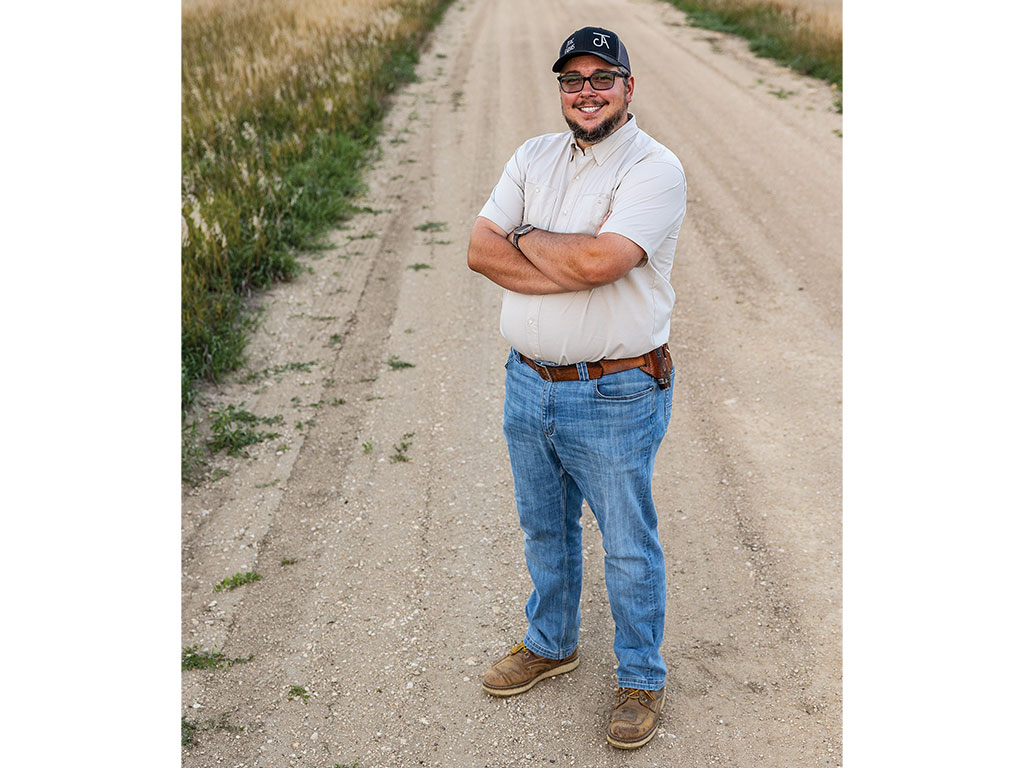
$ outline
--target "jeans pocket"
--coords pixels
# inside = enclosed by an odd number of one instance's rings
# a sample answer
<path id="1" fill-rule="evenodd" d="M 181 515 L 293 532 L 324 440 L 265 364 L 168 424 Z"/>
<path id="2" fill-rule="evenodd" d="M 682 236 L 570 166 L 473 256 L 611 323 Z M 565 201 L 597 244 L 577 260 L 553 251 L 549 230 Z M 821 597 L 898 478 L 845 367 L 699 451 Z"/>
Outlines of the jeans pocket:
<path id="1" fill-rule="evenodd" d="M 596 397 L 601 400 L 619 402 L 629 402 L 638 400 L 650 394 L 654 389 L 654 380 L 641 372 L 643 379 L 638 379 L 634 376 L 623 378 L 617 375 L 607 376 L 593 381 L 593 389 Z"/>

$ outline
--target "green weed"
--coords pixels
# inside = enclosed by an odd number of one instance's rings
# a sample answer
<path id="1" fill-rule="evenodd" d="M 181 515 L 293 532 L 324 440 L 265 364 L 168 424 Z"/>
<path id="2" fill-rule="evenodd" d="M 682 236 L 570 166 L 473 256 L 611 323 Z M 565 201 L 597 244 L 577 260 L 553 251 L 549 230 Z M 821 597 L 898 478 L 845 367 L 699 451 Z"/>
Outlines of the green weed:
<path id="1" fill-rule="evenodd" d="M 283 416 L 261 417 L 245 410 L 244 403 L 237 405 L 229 405 L 210 412 L 213 419 L 211 423 L 212 438 L 206 444 L 213 453 L 226 449 L 230 456 L 243 456 L 245 447 L 280 436 L 275 432 L 260 432 L 252 427 L 257 424 L 275 425 L 283 422 Z"/>
<path id="2" fill-rule="evenodd" d="M 317 365 L 319 361 L 314 360 L 306 362 L 295 362 L 268 367 L 258 371 L 250 373 L 244 380 L 249 383 L 288 372 L 296 371 L 309 372 L 313 366 Z"/>
<path id="3" fill-rule="evenodd" d="M 299 685 L 292 685 L 288 693 L 287 697 L 289 701 L 294 700 L 301 700 L 306 701 L 309 699 L 310 695 L 304 687 Z"/>
<path id="4" fill-rule="evenodd" d="M 426 269 L 430 269 L 434 268 L 430 265 L 425 263 L 416 263 L 408 266 L 407 265 L 407 269 L 411 269 L 417 272 Z"/>
<path id="5" fill-rule="evenodd" d="M 226 590 L 233 590 L 240 586 L 260 580 L 261 578 L 260 574 L 251 571 L 244 574 L 240 572 L 230 577 L 227 577 L 218 584 L 214 586 L 214 591 L 219 592 Z"/>
<path id="6" fill-rule="evenodd" d="M 402 439 L 399 444 L 393 446 L 394 453 L 389 458 L 391 463 L 403 463 L 411 461 L 406 452 L 412 444 L 410 440 L 414 435 L 414 432 L 403 434 Z"/>
<path id="7" fill-rule="evenodd" d="M 192 746 L 195 742 L 195 735 L 200 731 L 217 731 L 231 733 L 240 733 L 244 731 L 243 727 L 231 724 L 228 720 L 230 714 L 226 713 L 222 713 L 218 718 L 208 718 L 205 725 L 201 725 L 197 722 L 190 722 L 183 715 L 181 719 L 182 733 L 182 738 L 181 745 L 184 747 Z"/>
<path id="8" fill-rule="evenodd" d="M 280 564 L 282 566 L 286 566 L 295 564 L 299 562 L 299 560 L 294 558 L 283 557 Z"/>
<path id="9" fill-rule="evenodd" d="M 182 715 L 181 722 L 181 744 L 183 747 L 190 746 L 194 743 L 195 734 L 198 729 L 198 725 L 188 720 Z"/>
<path id="10" fill-rule="evenodd" d="M 198 485 L 209 467 L 199 439 L 198 430 L 195 423 L 182 424 L 181 447 L 181 477 L 183 481 L 193 486 Z"/>
<path id="11" fill-rule="evenodd" d="M 423 224 L 417 225 L 413 228 L 417 231 L 432 232 L 446 231 L 447 227 L 447 222 L 441 222 L 429 221 Z"/>
<path id="12" fill-rule="evenodd" d="M 220 651 L 199 651 L 198 646 L 192 646 L 182 650 L 182 670 L 201 669 L 225 669 L 237 663 L 246 663 L 255 658 L 253 654 L 246 658 L 229 659 Z"/>
<path id="13" fill-rule="evenodd" d="M 414 364 L 401 360 L 396 356 L 391 356 L 387 361 L 387 363 L 392 370 L 397 370 L 414 367 Z"/>
<path id="14" fill-rule="evenodd" d="M 372 441 L 362 442 L 362 447 L 364 455 L 371 453 L 373 449 L 373 445 Z"/>

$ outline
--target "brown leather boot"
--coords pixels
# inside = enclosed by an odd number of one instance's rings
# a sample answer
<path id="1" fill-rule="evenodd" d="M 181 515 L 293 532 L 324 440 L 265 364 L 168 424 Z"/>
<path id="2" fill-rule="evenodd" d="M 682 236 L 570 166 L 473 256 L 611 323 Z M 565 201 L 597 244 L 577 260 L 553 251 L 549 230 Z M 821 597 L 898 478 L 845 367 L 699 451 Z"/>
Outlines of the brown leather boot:
<path id="1" fill-rule="evenodd" d="M 631 688 L 618 688 L 616 702 L 607 731 L 607 741 L 614 747 L 622 749 L 633 749 L 642 746 L 651 740 L 655 735 L 665 697 L 665 688 L 655 691 Z"/>
<path id="2" fill-rule="evenodd" d="M 483 688 L 487 693 L 497 696 L 510 696 L 522 693 L 530 689 L 540 680 L 574 670 L 580 663 L 578 648 L 567 658 L 558 660 L 546 658 L 533 653 L 522 643 L 517 643 L 506 656 L 488 669 L 483 675 Z"/>

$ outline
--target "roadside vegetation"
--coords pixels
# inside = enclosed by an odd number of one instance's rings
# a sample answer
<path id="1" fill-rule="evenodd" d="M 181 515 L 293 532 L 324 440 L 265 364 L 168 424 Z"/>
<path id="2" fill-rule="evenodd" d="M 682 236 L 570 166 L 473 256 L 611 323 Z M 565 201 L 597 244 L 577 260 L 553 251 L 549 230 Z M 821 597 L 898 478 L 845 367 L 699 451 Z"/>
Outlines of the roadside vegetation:
<path id="1" fill-rule="evenodd" d="M 183 417 L 195 400 L 199 380 L 213 380 L 242 364 L 246 334 L 253 321 L 244 301 L 256 290 L 299 273 L 294 249 L 315 247 L 324 230 L 355 211 L 350 200 L 360 191 L 360 171 L 369 157 L 389 93 L 413 77 L 419 46 L 451 0 L 182 0 L 181 383 Z"/>
<path id="2" fill-rule="evenodd" d="M 260 574 L 252 571 L 243 573 L 240 572 L 230 577 L 226 577 L 221 582 L 214 586 L 214 591 L 219 592 L 226 590 L 234 590 L 240 586 L 260 580 L 261 578 Z"/>
<path id="3" fill-rule="evenodd" d="M 234 664 L 250 662 L 255 655 L 244 658 L 229 659 L 220 651 L 200 651 L 198 647 L 194 645 L 182 650 L 182 670 L 203 669 L 226 669 Z"/>
<path id="4" fill-rule="evenodd" d="M 778 61 L 801 73 L 822 79 L 834 85 L 838 91 L 842 91 L 842 22 L 840 10 L 825 4 L 818 4 L 796 0 L 666 0 L 688 14 L 694 26 L 742 36 L 750 41 L 749 49 L 757 55 Z M 835 107 L 841 112 L 841 99 Z"/>

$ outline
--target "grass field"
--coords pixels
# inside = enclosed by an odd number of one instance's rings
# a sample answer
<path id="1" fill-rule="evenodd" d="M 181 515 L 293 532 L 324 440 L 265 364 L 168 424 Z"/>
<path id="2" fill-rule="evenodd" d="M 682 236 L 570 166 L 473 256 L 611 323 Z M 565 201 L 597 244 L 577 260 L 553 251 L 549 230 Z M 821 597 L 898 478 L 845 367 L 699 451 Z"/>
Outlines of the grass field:
<path id="1" fill-rule="evenodd" d="M 774 59 L 800 72 L 823 79 L 842 89 L 842 3 L 838 0 L 667 0 L 689 14 L 691 22 L 696 26 L 740 35 L 750 40 L 750 49 L 758 55 Z M 841 110 L 841 100 L 836 106 Z"/>
<path id="2" fill-rule="evenodd" d="M 214 379 L 242 363 L 249 316 L 242 300 L 255 289 L 294 276 L 298 269 L 293 249 L 313 246 L 319 234 L 344 217 L 359 186 L 359 175 L 390 92 L 412 78 L 419 46 L 450 0 L 183 0 L 182 10 L 181 371 L 182 412 L 194 402 L 199 379 Z"/>

